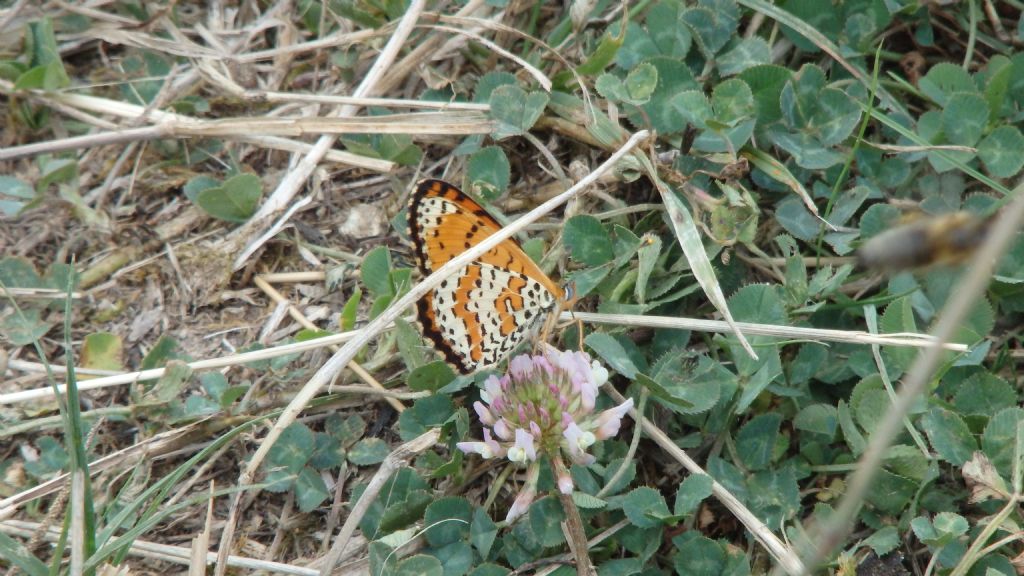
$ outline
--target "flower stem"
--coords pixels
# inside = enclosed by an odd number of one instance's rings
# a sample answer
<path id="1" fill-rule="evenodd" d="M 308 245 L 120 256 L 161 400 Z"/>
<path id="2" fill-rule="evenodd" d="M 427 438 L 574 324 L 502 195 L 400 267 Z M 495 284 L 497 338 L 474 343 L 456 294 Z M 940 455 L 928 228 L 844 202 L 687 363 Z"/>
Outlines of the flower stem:
<path id="1" fill-rule="evenodd" d="M 593 576 L 597 573 L 593 569 L 589 556 L 588 543 L 581 517 L 571 495 L 558 492 L 566 517 L 563 527 L 571 552 L 576 560 L 577 576 Z"/>

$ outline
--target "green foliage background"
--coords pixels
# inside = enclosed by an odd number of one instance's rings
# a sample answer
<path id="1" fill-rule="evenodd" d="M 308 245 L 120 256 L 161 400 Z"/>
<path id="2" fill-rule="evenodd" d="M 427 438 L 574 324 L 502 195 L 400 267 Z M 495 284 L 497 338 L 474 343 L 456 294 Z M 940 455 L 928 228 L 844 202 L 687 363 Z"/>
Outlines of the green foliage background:
<path id="1" fill-rule="evenodd" d="M 854 266 L 856 248 L 919 213 L 924 219 L 960 212 L 991 218 L 1013 199 L 1024 163 L 1024 4 L 1014 1 L 836 0 L 654 0 L 625 5 L 606 2 L 527 6 L 509 15 L 501 47 L 535 67 L 553 83 L 548 91 L 519 64 L 472 40 L 452 57 L 460 66 L 428 65 L 454 73 L 431 88 L 417 79 L 400 95 L 423 100 L 487 104 L 492 132 L 430 142 L 405 134 L 346 135 L 340 142 L 349 153 L 395 162 L 395 190 L 409 188 L 418 169 L 448 156 L 451 178 L 505 220 L 509 198 L 527 198 L 542 184 L 566 185 L 572 162 L 598 162 L 638 129 L 657 136 L 616 168 L 614 182 L 523 244 L 530 256 L 577 287 L 582 311 L 700 319 L 723 311 L 708 286 L 719 288 L 735 321 L 880 333 L 928 332 L 966 273 L 960 265 L 881 271 Z M 609 531 L 590 553 L 601 575 L 737 575 L 769 572 L 774 561 L 735 517 L 711 496 L 712 477 L 799 554 L 815 542 L 918 352 L 913 348 L 749 336 L 756 360 L 733 334 L 591 325 L 562 333 L 562 347 L 582 346 L 614 372 L 610 386 L 638 400 L 646 416 L 704 467 L 708 476 L 684 474 L 647 436 L 634 440 L 635 425 L 595 447 L 596 465 L 574 467 L 575 499 L 591 536 Z M 359 523 L 372 573 L 494 576 L 549 561 L 566 550 L 557 498 L 543 496 L 511 527 L 498 522 L 514 495 L 515 471 L 460 455 L 453 444 L 479 434 L 470 409 L 487 374 L 458 377 L 423 345 L 414 326 L 403 321 L 358 358 L 389 384 L 420 393 L 388 428 L 371 431 L 356 409 L 288 427 L 265 461 L 261 497 L 276 509 L 283 499 L 320 527 L 334 496 L 325 479 L 357 474 L 341 501 L 356 502 L 372 472 L 396 444 L 440 426 L 445 443 L 396 473 Z M 882 562 L 894 573 L 1015 575 L 1023 552 L 1019 537 L 1024 412 L 1017 370 L 1024 299 L 1024 242 L 1017 236 L 956 338 L 969 352 L 947 355 L 890 446 L 847 536 L 821 568 L 838 574 L 868 573 Z M 255 378 L 282 385 L 305 380 L 311 368 L 293 355 L 250 364 L 244 372 L 192 372 L 182 338 L 166 334 L 138 351 L 95 314 L 68 351 L 96 369 L 168 367 L 167 374 L 114 400 L 117 421 L 151 435 L 163 428 L 213 417 L 240 427 L 209 430 L 220 445 L 276 412 L 247 397 Z M 265 184 L 230 145 L 213 139 L 160 141 L 149 151 L 153 174 L 188 173 L 176 195 L 221 228 L 245 223 L 259 207 Z M 24 28 L 20 51 L 0 57 L 6 119 L 24 141 L 46 141 L 53 110 L 29 97 L 85 84 L 62 58 L 58 40 L 91 27 L 88 14 L 38 18 Z M 110 233 L 119 212 L 82 194 L 80 154 L 37 155 L 0 176 L 0 214 L 12 227 L 56 205 L 91 239 Z M 377 316 L 417 282 L 410 253 L 397 241 L 358 247 L 356 259 L 319 251 L 331 263 L 326 296 L 336 318 L 328 330 L 348 331 Z M 124 559 L 114 533 L 128 542 L 169 520 L 159 504 L 209 450 L 156 480 L 141 473 L 116 488 L 119 497 L 99 504 L 90 567 Z M 39 414 L 0 412 L 1 438 L 29 450 L 0 450 L 0 496 L 7 497 L 75 466 L 73 434 L 28 434 Z M 402 1 L 299 0 L 291 21 L 311 40 L 338 32 L 340 22 L 387 36 L 407 7 Z M 58 319 L 67 300 L 0 303 L 0 336 L 11 349 L 59 357 Z M 90 89 L 105 97 L 143 105 L 153 104 L 172 67 L 190 61 L 167 51 L 121 45 L 120 85 Z M 65 290 L 90 272 L 55 259 L 52 252 L 0 258 L 0 287 Z M 36 554 L 0 532 L 0 559 L 35 576 L 63 570 L 59 555 Z M 352 44 L 325 55 L 332 75 L 354 84 L 364 73 L 370 47 Z M 212 114 L 214 94 L 197 92 L 164 104 L 181 114 Z M 133 2 L 112 2 L 113 13 L 145 21 L 157 9 Z M 272 343 L 246 342 L 249 349 L 321 337 L 327 332 L 305 331 Z M 404 213 L 396 207 L 389 235 L 404 239 Z M 61 133 L 85 134 L 87 125 L 69 121 Z M 209 494 L 193 493 L 188 505 L 201 508 Z M 314 239 L 293 242 L 304 250 L 324 248 Z M 550 474 L 541 477 L 542 496 L 555 487 Z M 299 258 L 287 249 L 271 266 Z M 397 553 L 416 536 L 414 554 Z M 495 9 L 524 7 L 498 0 Z M 38 502 L 25 517 L 39 519 Z M 87 429 L 98 415 L 84 412 Z"/>

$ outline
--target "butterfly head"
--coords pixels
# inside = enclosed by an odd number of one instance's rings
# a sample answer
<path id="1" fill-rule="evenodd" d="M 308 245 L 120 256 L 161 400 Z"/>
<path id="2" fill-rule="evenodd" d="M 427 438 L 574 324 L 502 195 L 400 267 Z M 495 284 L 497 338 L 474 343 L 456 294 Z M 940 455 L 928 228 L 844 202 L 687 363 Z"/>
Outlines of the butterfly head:
<path id="1" fill-rule="evenodd" d="M 574 281 L 567 281 L 562 287 L 563 293 L 560 305 L 561 309 L 566 310 L 570 309 L 574 307 L 579 298 Z"/>

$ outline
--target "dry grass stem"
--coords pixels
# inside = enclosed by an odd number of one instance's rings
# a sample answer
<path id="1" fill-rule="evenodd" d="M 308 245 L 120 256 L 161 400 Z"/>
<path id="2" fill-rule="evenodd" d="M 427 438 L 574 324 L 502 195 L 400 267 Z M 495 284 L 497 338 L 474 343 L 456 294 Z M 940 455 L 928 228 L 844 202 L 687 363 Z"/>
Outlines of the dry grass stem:
<path id="1" fill-rule="evenodd" d="M 408 461 L 422 452 L 433 447 L 440 437 L 440 428 L 433 428 L 416 438 L 400 445 L 385 458 L 359 498 L 353 505 L 350 513 L 331 547 L 330 551 L 321 567 L 320 576 L 329 576 L 338 562 L 346 548 L 359 523 L 375 500 L 386 482 L 400 468 L 406 466 Z"/>
<path id="2" fill-rule="evenodd" d="M 461 13 L 454 15 L 439 15 L 438 18 L 441 22 L 469 27 L 473 26 L 494 31 L 527 40 L 544 49 L 548 56 L 560 62 L 566 71 L 571 73 L 577 85 L 582 91 L 585 101 L 589 103 L 590 99 L 589 90 L 576 71 L 576 67 L 563 56 L 560 50 L 554 48 L 539 38 L 530 35 L 514 27 L 505 24 L 497 20 L 487 20 L 465 15 Z M 527 67 L 528 72 L 535 77 L 546 91 L 550 91 L 550 81 L 545 84 Z"/>
<path id="3" fill-rule="evenodd" d="M 130 555 L 157 559 L 182 565 L 188 565 L 192 560 L 192 548 L 160 544 L 136 538 L 128 549 Z M 231 555 L 227 561 L 230 567 L 258 571 L 263 571 L 294 576 L 318 576 L 318 570 L 282 563 Z M 14 536 L 29 537 L 38 527 L 39 523 L 14 520 L 0 521 L 0 532 Z M 60 537 L 59 526 L 44 531 L 44 539 L 49 542 L 57 542 Z M 208 564 L 216 562 L 216 553 L 208 552 L 203 560 Z"/>
<path id="4" fill-rule="evenodd" d="M 8 369 L 25 372 L 45 374 L 49 371 L 55 374 L 67 374 L 68 370 L 66 366 L 53 364 L 48 367 L 43 363 L 20 360 L 21 359 L 10 359 L 7 364 Z M 76 376 L 112 376 L 124 373 L 117 371 L 75 367 Z M 4 376 L 1 372 L 0 376 Z"/>
<path id="5" fill-rule="evenodd" d="M 769 528 L 727 489 L 712 478 L 712 494 L 733 513 L 736 518 L 750 531 L 787 574 L 794 575 L 803 573 L 804 567 L 796 553 L 776 536 Z M 692 474 L 708 475 L 707 473 L 680 448 L 676 445 L 674 441 L 657 426 L 641 415 L 634 409 L 630 409 L 631 418 L 640 423 L 646 433 L 664 450 L 674 459 L 681 464 Z M 626 400 L 618 391 L 609 386 L 604 388 L 617 404 Z"/>
<path id="6" fill-rule="evenodd" d="M 87 465 L 91 475 L 132 462 L 139 458 L 157 458 L 161 455 L 177 450 L 199 438 L 199 434 L 203 433 L 201 422 L 160 433 L 152 437 L 93 461 Z M 9 518 L 24 504 L 61 490 L 70 477 L 69 473 L 63 473 L 21 492 L 0 500 L 0 519 Z"/>
<path id="7" fill-rule="evenodd" d="M 938 150 L 964 152 L 973 154 L 977 153 L 977 149 L 969 146 L 949 145 L 938 145 L 916 146 L 907 145 L 903 146 L 878 143 L 864 140 L 863 143 L 874 148 L 891 152 L 908 153 L 924 152 Z"/>
<path id="8" fill-rule="evenodd" d="M 800 340 L 818 340 L 869 345 L 873 344 L 893 346 L 928 347 L 934 340 L 929 334 L 873 334 L 868 332 L 836 330 L 737 322 L 738 326 L 748 334 Z M 669 328 L 724 333 L 733 332 L 727 322 L 701 319 L 578 312 L 561 313 L 560 321 L 580 320 L 586 323 L 636 327 Z M 343 343 L 362 335 L 362 330 L 354 330 L 309 341 L 275 346 L 266 349 L 187 363 L 190 368 L 197 371 L 238 365 Z M 106 376 L 79 382 L 78 387 L 82 391 L 157 379 L 164 375 L 165 368 L 147 370 Z M 51 386 L 0 395 L 0 405 L 17 403 L 51 397 L 54 393 Z M 10 359 L 10 368 L 26 371 L 37 371 L 46 369 L 40 364 Z M 967 345 L 946 342 L 942 344 L 942 349 L 955 352 L 967 352 Z M 302 279 L 310 279 L 323 273 L 318 272 Z M 83 375 L 100 371 L 83 370 Z M 61 368 L 54 366 L 55 372 L 61 372 Z M 57 389 L 63 392 L 63 385 L 59 385 Z M 382 390 L 375 393 L 386 396 Z"/>
<path id="9" fill-rule="evenodd" d="M 531 576 L 546 576 L 553 573 L 561 568 L 561 564 L 571 561 L 574 557 L 569 553 L 562 553 L 535 563 L 545 565 L 537 571 L 531 573 Z M 629 520 L 620 520 L 620 521 L 597 534 L 588 540 L 588 548 L 592 549 L 630 525 Z M 530 573 L 517 570 L 509 574 L 513 576 L 523 573 Z"/>
<path id="10" fill-rule="evenodd" d="M 13 437 L 19 434 L 33 433 L 62 428 L 64 421 L 60 415 L 36 418 L 16 424 L 8 425 L 0 429 L 0 439 Z M 111 406 L 87 411 L 83 411 L 81 416 L 84 421 L 97 421 L 101 419 L 110 417 L 123 418 L 130 416 L 133 411 L 131 407 L 123 406 Z"/>
<path id="11" fill-rule="evenodd" d="M 208 552 L 211 533 L 214 508 L 213 509 L 214 500 L 213 495 L 215 491 L 215 482 L 211 479 L 209 491 L 210 497 L 207 503 L 207 508 L 203 528 L 197 536 L 191 542 L 188 572 L 188 576 L 205 576 L 208 556 L 212 555 Z"/>
<path id="12" fill-rule="evenodd" d="M 240 54 L 227 55 L 226 59 L 241 64 L 250 64 L 263 61 L 275 60 L 283 56 L 293 56 L 299 54 L 316 52 L 332 48 L 336 48 L 369 42 L 375 38 L 380 37 L 393 33 L 395 24 L 390 23 L 378 29 L 368 29 L 349 32 L 339 31 L 325 37 L 298 43 L 280 46 L 264 50 L 255 50 Z"/>
<path id="13" fill-rule="evenodd" d="M 166 122 L 159 126 L 169 131 L 175 136 L 217 137 L 229 138 L 254 132 L 279 136 L 302 136 L 328 134 L 400 134 L 436 136 L 441 135 L 461 135 L 488 134 L 494 131 L 495 123 L 484 114 L 476 111 L 445 111 L 439 112 L 401 113 L 382 116 L 362 117 L 253 118 L 228 118 L 209 121 L 193 120 L 185 122 Z"/>
<path id="14" fill-rule="evenodd" d="M 254 283 L 275 302 L 287 305 L 287 313 L 304 327 L 310 330 L 318 330 L 317 326 L 307 319 L 303 313 L 263 279 L 258 276 L 254 278 Z M 405 410 L 405 406 L 396 397 L 388 395 L 386 389 L 372 375 L 356 362 L 352 361 L 348 367 L 360 378 L 369 384 L 371 388 L 383 393 L 385 400 L 399 413 Z M 336 351 L 336 346 L 330 345 L 331 349 Z"/>
<path id="15" fill-rule="evenodd" d="M 192 362 L 186 365 L 193 370 L 205 370 L 239 365 L 250 362 L 272 358 L 284 355 L 312 350 L 347 341 L 358 335 L 360 331 L 350 331 L 309 341 L 292 343 L 271 348 Z M 151 369 L 102 377 L 90 380 L 84 380 L 78 383 L 78 390 L 84 391 L 148 380 L 158 379 L 166 373 L 166 368 Z M 52 397 L 53 387 L 25 390 L 0 395 L 0 405 L 22 402 L 36 399 Z M 57 388 L 58 393 L 64 393 L 66 387 L 60 383 Z"/>
<path id="16" fill-rule="evenodd" d="M 323 282 L 326 278 L 326 274 L 322 271 L 303 271 L 301 272 L 290 272 L 268 273 L 257 276 L 270 284 L 281 283 Z"/>
<path id="17" fill-rule="evenodd" d="M 478 34 L 469 30 L 462 29 L 439 25 L 433 25 L 428 27 L 454 34 L 466 36 L 483 45 L 508 59 L 513 61 L 529 73 L 541 86 L 545 91 L 550 92 L 552 85 L 551 80 L 542 72 L 528 62 Z"/>
<path id="18" fill-rule="evenodd" d="M 365 134 L 456 135 L 490 134 L 495 128 L 495 123 L 484 114 L 472 111 L 397 114 L 361 118 L 227 118 L 209 121 L 167 119 L 155 125 L 48 141 L 39 143 L 12 147 L 0 151 L 0 161 L 76 149 L 159 139 L 196 137 L 232 139 L 242 141 L 252 141 L 252 134 L 262 134 L 263 143 L 274 143 L 264 139 L 268 136 L 301 136 L 331 134 Z M 370 169 L 393 168 L 393 163 L 363 161 L 360 156 L 359 166 Z M 355 155 L 347 153 L 336 157 L 351 161 Z M 290 146 L 297 149 L 301 146 Z"/>
<path id="19" fill-rule="evenodd" d="M 142 117 L 158 124 L 144 127 L 122 129 L 108 122 L 99 123 L 101 128 L 118 131 L 111 134 L 96 134 L 52 140 L 35 144 L 0 149 L 0 160 L 8 160 L 28 155 L 109 144 L 157 139 L 172 136 L 160 123 L 174 124 L 179 122 L 187 124 L 202 121 L 184 115 L 156 110 L 149 110 L 144 107 L 125 102 L 87 95 L 28 91 L 39 101 L 55 108 L 66 107 L 76 110 L 85 110 L 99 114 L 111 115 L 135 121 Z M 312 149 L 312 145 L 271 135 L 237 133 L 232 138 L 238 141 L 263 147 L 297 153 L 307 153 Z M 341 150 L 332 149 L 323 158 L 327 160 L 379 172 L 391 172 L 396 165 L 389 161 L 367 157 Z M 0 91 L 9 94 L 13 92 L 13 85 L 0 78 Z"/>
<path id="20" fill-rule="evenodd" d="M 73 576 L 81 576 L 84 572 L 83 568 L 86 560 L 85 552 L 86 530 L 85 512 L 86 490 L 86 476 L 81 468 L 73 468 L 71 475 L 71 493 L 69 514 L 70 520 L 69 542 L 70 556 L 69 573 Z"/>
<path id="21" fill-rule="evenodd" d="M 748 334 L 800 340 L 817 340 L 861 344 L 875 344 L 924 348 L 930 347 L 935 343 L 935 339 L 927 334 L 906 333 L 876 334 L 860 331 L 837 330 L 775 325 L 741 322 L 734 322 L 742 331 Z M 622 326 L 681 329 L 723 333 L 730 333 L 734 331 L 727 322 L 701 319 L 639 315 L 611 314 L 602 314 L 582 312 L 563 312 L 559 319 L 563 321 L 581 320 L 586 323 Z M 941 349 L 964 353 L 969 349 L 966 345 L 946 342 L 941 345 Z"/>
<path id="22" fill-rule="evenodd" d="M 0 11 L 0 31 L 4 31 L 19 14 L 24 7 L 28 4 L 28 0 L 17 0 L 13 5 Z"/>
<path id="23" fill-rule="evenodd" d="M 62 300 L 69 296 L 73 299 L 82 299 L 83 293 L 77 291 L 69 293 L 57 289 L 39 288 L 20 288 L 14 287 L 8 288 L 0 287 L 0 298 L 10 298 L 32 300 Z"/>
<path id="24" fill-rule="evenodd" d="M 412 108 L 438 109 L 448 111 L 470 111 L 486 113 L 490 111 L 490 105 L 486 103 L 460 102 L 450 101 L 451 102 L 392 98 L 357 97 L 336 95 L 287 93 L 274 92 L 246 92 L 246 98 L 258 102 L 264 101 L 273 103 L 282 102 L 294 102 L 360 106 L 361 107 Z"/>

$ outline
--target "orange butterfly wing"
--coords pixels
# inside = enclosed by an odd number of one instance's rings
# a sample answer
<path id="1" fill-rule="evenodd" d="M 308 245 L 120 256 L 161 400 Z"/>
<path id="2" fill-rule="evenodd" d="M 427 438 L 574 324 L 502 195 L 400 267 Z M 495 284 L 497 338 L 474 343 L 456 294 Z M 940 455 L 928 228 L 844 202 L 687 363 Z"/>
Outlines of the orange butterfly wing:
<path id="1" fill-rule="evenodd" d="M 535 322 L 564 299 L 565 293 L 525 253 L 515 239 L 507 239 L 445 280 L 417 303 L 418 319 L 425 335 L 453 366 L 465 374 L 495 363 L 509 354 L 524 339 Z M 501 224 L 476 202 L 453 185 L 439 180 L 429 179 L 419 182 L 410 199 L 408 215 L 409 232 L 420 271 L 426 276 L 463 252 L 501 229 Z"/>

